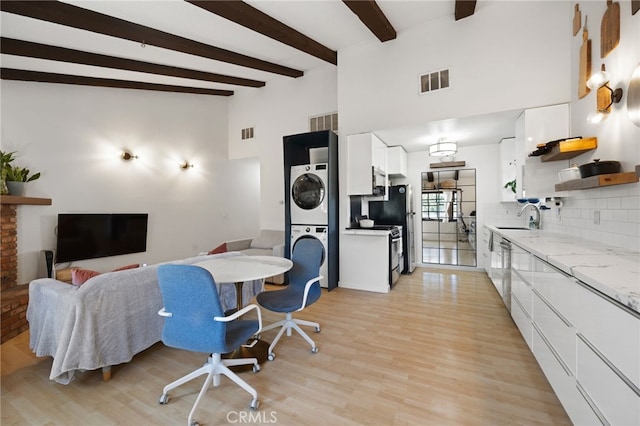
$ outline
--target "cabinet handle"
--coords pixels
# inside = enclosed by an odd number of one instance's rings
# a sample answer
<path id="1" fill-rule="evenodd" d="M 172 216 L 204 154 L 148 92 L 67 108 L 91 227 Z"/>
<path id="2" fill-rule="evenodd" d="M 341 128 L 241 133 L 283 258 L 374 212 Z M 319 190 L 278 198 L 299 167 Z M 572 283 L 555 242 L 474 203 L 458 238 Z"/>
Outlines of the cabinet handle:
<path id="1" fill-rule="evenodd" d="M 574 277 L 572 277 L 575 283 L 580 286 L 591 292 L 597 296 L 630 314 L 636 318 L 640 320 L 640 313 L 632 309 L 618 301 L 607 295 L 601 292 L 587 284 Z"/>
<path id="2" fill-rule="evenodd" d="M 571 377 L 574 377 L 570 370 L 553 347 L 551 343 L 547 339 L 543 332 L 540 329 L 534 321 L 532 325 L 548 348 L 559 363 L 567 375 Z"/>
<path id="3" fill-rule="evenodd" d="M 637 395 L 640 396 L 640 389 L 630 380 L 613 364 L 607 359 L 605 355 L 600 352 L 585 336 L 580 333 L 576 333 L 577 337 L 599 358 Z"/>
<path id="4" fill-rule="evenodd" d="M 603 425 L 610 426 L 610 423 L 609 423 L 585 390 L 580 384 L 579 382 L 576 382 L 576 387 L 579 392 L 582 396 Z"/>
<path id="5" fill-rule="evenodd" d="M 552 311 L 555 315 L 559 317 L 564 324 L 568 327 L 573 328 L 573 326 L 555 307 L 551 305 L 551 303 L 546 300 L 543 295 L 541 295 L 534 287 L 533 291 L 536 296 Z"/>
<path id="6" fill-rule="evenodd" d="M 522 312 L 523 312 L 527 319 L 532 320 L 532 319 L 524 307 L 515 294 L 512 293 L 512 300 L 515 300 L 517 304 L 520 308 Z"/>

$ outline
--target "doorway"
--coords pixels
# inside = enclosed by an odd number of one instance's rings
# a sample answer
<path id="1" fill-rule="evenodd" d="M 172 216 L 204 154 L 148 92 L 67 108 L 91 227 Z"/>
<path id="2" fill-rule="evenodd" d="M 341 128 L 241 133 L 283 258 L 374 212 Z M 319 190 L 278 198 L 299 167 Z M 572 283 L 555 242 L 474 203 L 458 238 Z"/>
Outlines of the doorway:
<path id="1" fill-rule="evenodd" d="M 426 264 L 455 265 L 477 267 L 476 246 L 476 169 L 457 169 L 459 170 L 431 171 L 422 173 L 421 209 L 422 235 L 422 262 Z"/>

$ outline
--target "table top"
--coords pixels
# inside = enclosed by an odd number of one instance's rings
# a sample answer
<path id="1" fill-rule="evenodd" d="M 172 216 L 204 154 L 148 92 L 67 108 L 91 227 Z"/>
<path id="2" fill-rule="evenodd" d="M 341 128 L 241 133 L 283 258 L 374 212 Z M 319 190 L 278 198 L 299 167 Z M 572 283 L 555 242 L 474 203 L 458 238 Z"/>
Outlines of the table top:
<path id="1" fill-rule="evenodd" d="M 293 267 L 293 263 L 290 259 L 272 256 L 252 256 L 240 255 L 242 256 L 222 257 L 223 258 L 215 257 L 194 264 L 208 270 L 212 275 L 217 283 L 227 283 L 248 281 L 266 278 L 286 272 Z"/>

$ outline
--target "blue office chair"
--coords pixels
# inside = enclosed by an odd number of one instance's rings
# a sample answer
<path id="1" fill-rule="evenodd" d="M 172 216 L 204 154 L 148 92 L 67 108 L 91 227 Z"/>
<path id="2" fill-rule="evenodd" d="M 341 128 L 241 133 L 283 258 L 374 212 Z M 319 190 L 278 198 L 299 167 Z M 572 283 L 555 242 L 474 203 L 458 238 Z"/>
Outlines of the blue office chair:
<path id="1" fill-rule="evenodd" d="M 311 353 L 317 353 L 318 349 L 312 339 L 298 325 L 313 326 L 316 332 L 321 332 L 319 323 L 292 318 L 292 313 L 299 311 L 316 302 L 321 296 L 320 279 L 321 281 L 320 269 L 324 255 L 324 250 L 321 242 L 314 238 L 305 238 L 297 241 L 293 249 L 291 260 L 294 264 L 289 273 L 289 285 L 283 290 L 260 292 L 256 298 L 258 303 L 268 310 L 287 314 L 285 319 L 265 327 L 260 332 L 266 331 L 274 328 L 282 327 L 268 349 L 268 359 L 272 361 L 275 357 L 273 350 L 285 331 L 287 332 L 287 336 L 291 336 L 291 329 L 295 330 L 312 346 Z"/>
<path id="2" fill-rule="evenodd" d="M 255 411 L 259 404 L 256 391 L 227 367 L 231 366 L 253 364 L 253 372 L 260 371 L 256 358 L 232 359 L 222 359 L 221 355 L 234 351 L 259 331 L 262 325 L 260 310 L 256 304 L 249 305 L 232 315 L 225 317 L 221 305 L 216 284 L 211 274 L 203 268 L 192 265 L 176 265 L 168 264 L 158 266 L 158 279 L 164 306 L 157 314 L 165 317 L 162 338 L 163 343 L 167 346 L 196 352 L 201 352 L 211 354 L 204 366 L 165 386 L 159 401 L 160 405 L 168 403 L 168 392 L 173 389 L 204 374 L 208 374 L 188 418 L 188 426 L 198 425 L 193 419 L 194 412 L 211 383 L 215 386 L 220 385 L 220 374 L 225 375 L 253 396 L 249 407 Z M 236 319 L 254 308 L 258 314 L 258 320 L 242 320 Z"/>

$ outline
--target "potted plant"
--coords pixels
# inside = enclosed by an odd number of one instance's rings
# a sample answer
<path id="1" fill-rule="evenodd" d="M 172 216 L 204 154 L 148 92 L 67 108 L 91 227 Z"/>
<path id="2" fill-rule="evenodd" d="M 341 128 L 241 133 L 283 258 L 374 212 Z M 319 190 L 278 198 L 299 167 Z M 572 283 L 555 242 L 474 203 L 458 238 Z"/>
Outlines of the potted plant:
<path id="1" fill-rule="evenodd" d="M 10 163 L 14 160 L 13 156 L 14 152 L 7 153 L 0 151 L 0 195 L 7 195 L 9 192 L 6 183 L 6 177 L 9 166 L 10 168 Z"/>
<path id="2" fill-rule="evenodd" d="M 26 183 L 36 180 L 40 177 L 40 173 L 31 174 L 30 169 L 10 164 L 14 161 L 13 154 L 16 152 L 5 153 L 0 151 L 0 155 L 2 163 L 1 166 L 1 171 L 2 179 L 6 184 L 8 191 L 4 193 L 4 188 L 2 188 L 4 194 L 8 193 L 12 195 L 23 196 L 25 192 Z"/>
<path id="3" fill-rule="evenodd" d="M 515 195 L 516 193 L 516 179 L 512 179 L 514 180 L 508 182 L 504 185 L 504 189 L 510 189 Z"/>

